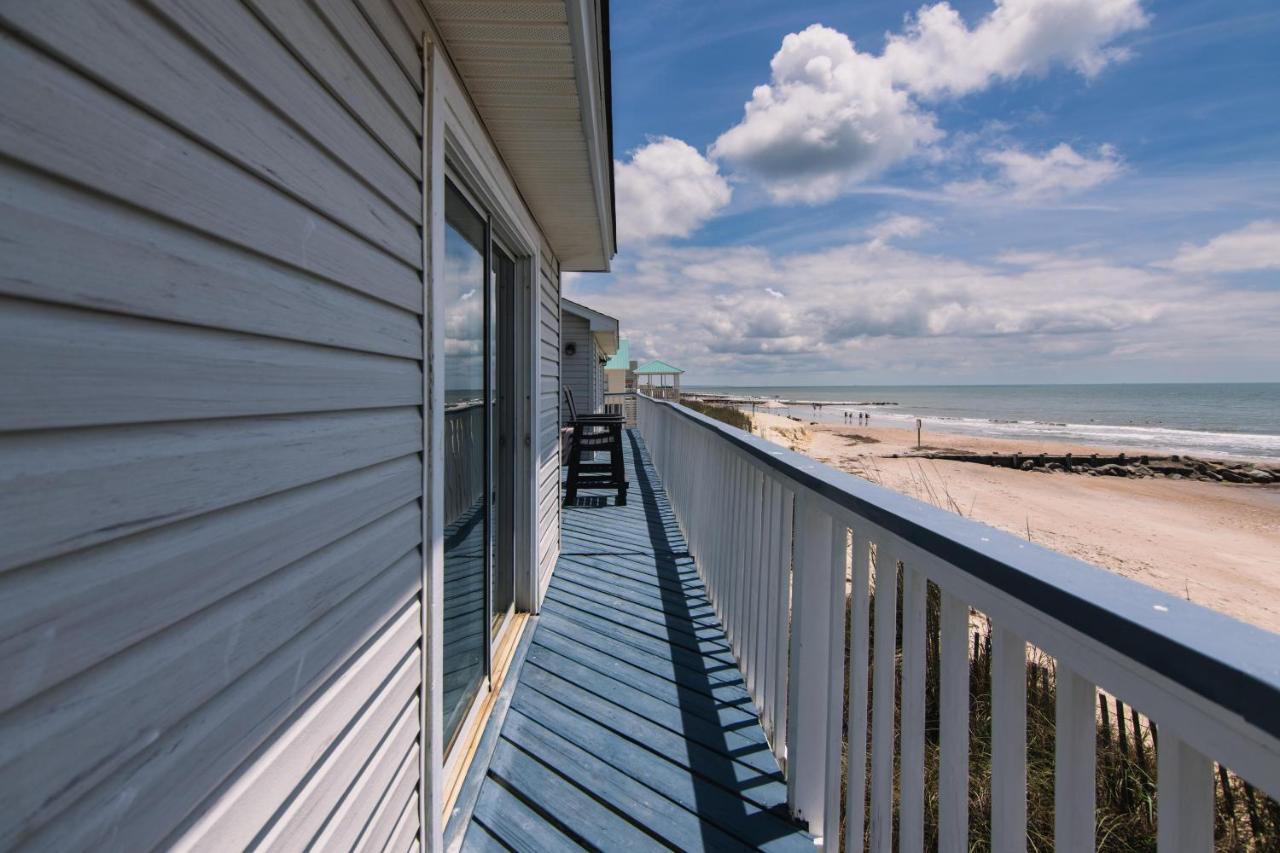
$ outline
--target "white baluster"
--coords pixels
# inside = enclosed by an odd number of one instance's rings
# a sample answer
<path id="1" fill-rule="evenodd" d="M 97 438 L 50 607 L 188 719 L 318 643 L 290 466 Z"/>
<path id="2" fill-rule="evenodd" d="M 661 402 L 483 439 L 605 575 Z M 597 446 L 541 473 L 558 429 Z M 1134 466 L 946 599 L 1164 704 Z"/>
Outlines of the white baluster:
<path id="1" fill-rule="evenodd" d="M 1055 850 L 1070 853 L 1095 850 L 1096 750 L 1097 724 L 1095 714 L 1095 686 L 1059 663 L 1056 671 L 1055 720 L 1055 809 L 1054 842 Z"/>
<path id="2" fill-rule="evenodd" d="M 868 690 L 870 543 L 861 529 L 855 529 L 853 535 L 852 588 L 850 604 L 850 638 L 848 683 L 849 700 L 846 812 L 846 845 L 849 850 L 861 850 L 865 833 Z"/>
<path id="3" fill-rule="evenodd" d="M 762 529 L 762 504 L 763 476 L 756 467 L 752 464 L 748 551 L 746 564 L 747 574 L 741 667 L 749 694 L 755 699 L 756 694 L 757 672 L 755 657 L 759 634 L 756 618 L 759 606 Z"/>
<path id="4" fill-rule="evenodd" d="M 726 525 L 725 562 L 721 577 L 721 591 L 722 627 L 731 644 L 734 638 L 736 613 L 734 607 L 734 598 L 738 585 L 738 577 L 740 534 L 739 523 L 741 515 L 742 483 L 742 472 L 736 452 L 729 452 L 729 467 L 731 472 L 729 490 L 726 501 L 729 509 Z"/>
<path id="5" fill-rule="evenodd" d="M 740 663 L 745 664 L 749 640 L 747 614 L 749 610 L 750 587 L 752 579 L 751 566 L 754 557 L 752 543 L 754 533 L 753 518 L 755 475 L 754 467 L 743 457 L 743 495 L 738 573 L 739 583 L 735 601 L 737 614 L 735 622 L 736 654 Z"/>
<path id="6" fill-rule="evenodd" d="M 890 545 L 882 540 L 877 545 L 875 583 L 874 626 L 874 657 L 872 701 L 871 846 L 872 853 L 889 853 L 892 844 L 894 793 L 893 786 L 895 686 L 897 558 Z"/>
<path id="7" fill-rule="evenodd" d="M 1020 637 L 996 623 L 993 630 L 992 676 L 992 849 L 1004 853 L 1017 853 L 1026 849 L 1026 642 Z"/>
<path id="8" fill-rule="evenodd" d="M 794 617 L 791 622 L 791 667 L 788 699 L 790 708 L 789 749 L 789 806 L 799 819 L 808 821 L 811 831 L 817 834 L 823 831 L 826 732 L 828 712 L 829 651 L 830 641 L 829 631 L 832 518 L 817 507 L 813 498 L 803 494 L 798 498 L 795 543 L 794 591 Z"/>
<path id="9" fill-rule="evenodd" d="M 770 641 L 768 616 L 772 606 L 772 565 L 770 556 L 776 531 L 772 505 L 774 488 L 772 476 L 767 471 L 762 473 L 760 505 L 760 525 L 761 531 L 758 550 L 757 598 L 753 618 L 753 632 L 755 637 L 752 667 L 755 674 L 752 695 L 762 719 L 766 718 L 765 688 L 768 677 L 766 660 Z"/>
<path id="10" fill-rule="evenodd" d="M 921 851 L 923 846 L 924 788 L 924 758 L 925 628 L 926 578 L 909 564 L 903 570 L 902 641 L 902 682 L 899 789 L 900 793 L 899 822 L 899 851 Z"/>
<path id="11" fill-rule="evenodd" d="M 779 569 L 775 578 L 776 585 L 776 602 L 774 614 L 775 659 L 774 700 L 775 742 L 775 755 L 781 761 L 786 761 L 786 769 L 789 779 L 792 774 L 787 760 L 789 737 L 789 716 L 788 703 L 791 665 L 789 654 L 789 626 L 791 610 L 791 583 L 793 560 L 795 495 L 784 489 L 780 508 L 781 526 L 775 557 Z"/>
<path id="12" fill-rule="evenodd" d="M 944 591 L 941 598 L 940 641 L 941 645 L 940 701 L 939 850 L 943 853 L 964 853 L 968 848 L 969 708 L 969 673 L 968 634 L 969 608 L 962 600 Z"/>
<path id="13" fill-rule="evenodd" d="M 1215 796 L 1211 762 L 1206 757 L 1187 745 L 1170 730 L 1160 728 L 1157 756 L 1158 789 L 1157 846 L 1160 853 L 1198 853 L 1213 850 L 1213 815 Z"/>
<path id="14" fill-rule="evenodd" d="M 776 591 L 775 573 L 779 570 L 774 557 L 779 521 L 777 508 L 778 488 L 772 476 L 766 475 L 764 487 L 762 524 L 766 534 L 762 547 L 763 572 L 761 577 L 760 640 L 757 652 L 757 666 L 758 670 L 756 702 L 766 730 L 771 739 L 776 740 L 776 722 L 773 716 L 772 698 L 774 671 L 773 649 L 774 645 L 772 614 L 776 605 Z"/>
<path id="15" fill-rule="evenodd" d="M 750 672 L 748 683 L 752 701 L 759 705 L 760 697 L 760 647 L 763 641 L 764 629 L 760 621 L 760 611 L 764 611 L 764 593 L 767 586 L 764 582 L 765 569 L 764 550 L 768 537 L 765 527 L 768 523 L 769 517 L 764 506 L 764 493 L 768 486 L 768 476 L 761 470 L 755 468 L 755 483 L 751 489 L 751 502 L 753 506 L 751 517 L 754 528 L 751 538 L 751 600 L 746 629 L 748 644 L 744 658 L 746 669 Z"/>
<path id="16" fill-rule="evenodd" d="M 846 568 L 848 561 L 848 527 L 833 521 L 830 546 L 828 585 L 826 591 L 828 652 L 826 734 L 825 752 L 826 768 L 824 787 L 824 824 L 822 831 L 824 850 L 839 853 L 840 822 L 841 752 L 843 735 L 845 688 L 845 671 Z"/>

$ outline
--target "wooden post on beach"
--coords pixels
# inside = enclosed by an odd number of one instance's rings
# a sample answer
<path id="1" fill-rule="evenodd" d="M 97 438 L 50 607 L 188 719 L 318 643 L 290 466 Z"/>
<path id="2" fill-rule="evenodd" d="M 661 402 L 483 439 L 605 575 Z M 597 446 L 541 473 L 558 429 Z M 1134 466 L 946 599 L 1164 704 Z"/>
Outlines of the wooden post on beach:
<path id="1" fill-rule="evenodd" d="M 917 418 L 917 450 L 920 450 L 922 447 L 921 436 L 922 424 L 922 420 L 919 418 Z"/>

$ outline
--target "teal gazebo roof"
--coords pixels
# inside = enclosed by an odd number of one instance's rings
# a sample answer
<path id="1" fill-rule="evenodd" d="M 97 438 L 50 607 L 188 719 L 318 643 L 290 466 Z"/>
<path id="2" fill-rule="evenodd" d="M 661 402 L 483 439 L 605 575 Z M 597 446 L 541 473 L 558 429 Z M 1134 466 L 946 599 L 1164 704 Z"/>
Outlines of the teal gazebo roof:
<path id="1" fill-rule="evenodd" d="M 625 370 L 630 368 L 629 342 L 626 339 L 618 341 L 618 349 L 609 359 L 604 366 L 604 370 Z"/>
<path id="2" fill-rule="evenodd" d="M 654 359 L 639 367 L 635 370 L 635 374 L 640 375 L 647 375 L 682 374 L 684 371 L 663 361 Z"/>

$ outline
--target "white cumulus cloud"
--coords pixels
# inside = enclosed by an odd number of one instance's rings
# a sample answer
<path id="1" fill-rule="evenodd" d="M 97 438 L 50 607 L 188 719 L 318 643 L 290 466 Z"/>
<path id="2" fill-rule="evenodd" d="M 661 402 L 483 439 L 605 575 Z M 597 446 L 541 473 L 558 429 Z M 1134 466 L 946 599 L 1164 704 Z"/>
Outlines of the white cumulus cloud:
<path id="1" fill-rule="evenodd" d="M 1042 201 L 1082 192 L 1111 180 L 1121 173 L 1123 165 L 1113 145 L 1100 146 L 1095 157 L 1082 154 L 1066 143 L 1062 143 L 1041 154 L 1030 153 L 1017 148 L 987 152 L 982 159 L 997 169 L 997 175 L 991 180 L 983 179 L 949 184 L 946 188 L 951 195 L 967 197 L 995 196 L 1014 201 Z"/>
<path id="2" fill-rule="evenodd" d="M 664 237 L 686 237 L 730 202 L 732 189 L 717 168 L 694 148 L 681 140 L 663 136 L 633 151 L 628 162 L 615 162 L 619 242 L 640 241 Z"/>
<path id="3" fill-rule="evenodd" d="M 1240 229 L 1217 236 L 1202 245 L 1190 245 L 1182 247 L 1174 258 L 1164 265 L 1170 268 L 1185 273 L 1211 273 L 1238 272 L 1280 268 L 1280 220 L 1261 220 L 1250 224 Z"/>
<path id="4" fill-rule="evenodd" d="M 787 36 L 771 62 L 771 81 L 754 89 L 741 122 L 720 136 L 709 153 L 759 177 L 776 201 L 827 201 L 856 184 L 929 147 L 943 137 L 932 114 L 920 104 L 924 100 L 965 95 L 985 89 L 997 81 L 1043 73 L 1055 65 L 1065 65 L 1090 78 L 1125 54 L 1112 44 L 1118 36 L 1146 25 L 1147 19 L 1138 0 L 997 0 L 994 10 L 971 29 L 947 1 L 923 7 L 899 34 L 891 34 L 881 55 L 860 52 L 846 35 L 819 23 Z"/>
<path id="5" fill-rule="evenodd" d="M 1148 20 L 1138 0 L 997 0 L 995 9 L 974 28 L 968 27 L 955 9 L 945 2 L 922 8 L 901 35 L 891 35 L 881 58 L 896 83 L 925 98 L 962 95 L 986 89 L 994 81 L 1044 73 L 1053 65 L 1062 64 L 1092 78 L 1107 65 L 1126 56 L 1122 49 L 1109 45 L 1118 36 L 1145 26 Z"/>
<path id="6" fill-rule="evenodd" d="M 817 202 L 832 199 L 850 184 L 871 177 L 923 146 L 942 138 L 932 116 L 916 107 L 907 92 L 894 87 L 886 66 L 877 58 L 857 51 L 848 36 L 822 25 L 813 25 L 801 32 L 787 35 L 771 64 L 773 83 L 756 87 L 741 122 L 720 136 L 710 153 L 761 177 L 775 200 Z"/>
<path id="7" fill-rule="evenodd" d="M 932 228 L 932 223 L 920 217 L 899 214 L 887 217 L 869 228 L 867 232 L 872 239 L 872 245 L 882 245 L 895 238 L 911 237 L 916 236 Z"/>

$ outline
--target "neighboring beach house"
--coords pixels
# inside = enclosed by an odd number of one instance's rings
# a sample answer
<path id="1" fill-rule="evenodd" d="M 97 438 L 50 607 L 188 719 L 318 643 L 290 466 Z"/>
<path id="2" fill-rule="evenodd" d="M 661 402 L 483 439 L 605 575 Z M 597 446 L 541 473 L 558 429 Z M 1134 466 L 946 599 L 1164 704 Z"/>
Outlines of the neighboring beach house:
<path id="1" fill-rule="evenodd" d="M 33 850 L 729 850 L 900 849 L 966 850 L 980 820 L 994 851 L 1027 849 L 1028 767 L 1051 776 L 1055 850 L 1094 849 L 1099 771 L 1135 815 L 1159 814 L 1159 851 L 1212 849 L 1219 762 L 1265 792 L 1280 794 L 1280 637 L 837 470 L 679 405 L 681 369 L 657 360 L 638 367 L 625 411 L 635 430 L 606 415 L 582 427 L 629 488 L 589 489 L 562 508 L 559 436 L 569 326 L 585 319 L 583 353 L 597 377 L 619 351 L 616 320 L 561 299 L 562 272 L 607 270 L 615 251 L 608 5 L 604 0 L 66 0 L 5 3 L 0 17 L 0 689 L 0 850 Z M 1145 720 L 1158 780 L 1118 773 L 1099 756 L 1099 689 Z M 1028 745 L 1028 696 L 1053 692 L 1053 762 Z"/>
<path id="2" fill-rule="evenodd" d="M 563 387 L 570 390 L 579 414 L 599 413 L 603 410 L 606 387 L 605 365 L 619 350 L 619 323 L 617 319 L 568 299 L 561 299 L 561 327 L 562 349 L 561 381 Z M 567 421 L 569 414 L 567 408 L 562 414 L 562 421 Z"/>

